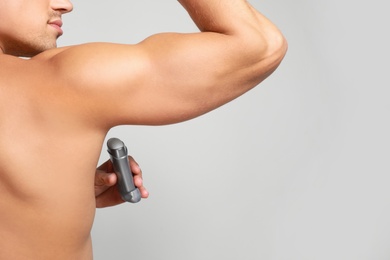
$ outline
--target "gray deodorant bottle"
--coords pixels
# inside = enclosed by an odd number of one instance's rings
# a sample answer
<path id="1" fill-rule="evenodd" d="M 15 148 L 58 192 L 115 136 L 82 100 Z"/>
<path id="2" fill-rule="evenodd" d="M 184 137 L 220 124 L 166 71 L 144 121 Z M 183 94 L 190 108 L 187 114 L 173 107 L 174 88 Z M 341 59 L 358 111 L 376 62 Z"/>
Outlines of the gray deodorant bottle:
<path id="1" fill-rule="evenodd" d="M 118 185 L 119 191 L 123 200 L 128 202 L 135 203 L 139 202 L 141 199 L 141 194 L 138 188 L 134 185 L 132 172 L 131 172 L 129 164 L 127 147 L 125 145 L 120 139 L 116 138 L 110 138 L 107 143 L 108 151 L 113 167 L 118 179 Z"/>

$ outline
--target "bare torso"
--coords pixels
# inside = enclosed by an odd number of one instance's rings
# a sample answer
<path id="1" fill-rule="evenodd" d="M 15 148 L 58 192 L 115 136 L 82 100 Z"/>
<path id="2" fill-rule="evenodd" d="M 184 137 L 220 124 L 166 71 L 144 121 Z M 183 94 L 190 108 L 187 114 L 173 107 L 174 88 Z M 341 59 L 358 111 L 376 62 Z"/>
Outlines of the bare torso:
<path id="1" fill-rule="evenodd" d="M 35 77 L 30 75 L 40 70 L 24 71 L 24 63 L 32 61 L 23 61 L 16 58 L 0 60 L 0 119 L 0 189 L 2 197 L 0 201 L 0 259 L 37 260 L 68 259 L 92 259 L 92 251 L 90 233 L 95 212 L 94 175 L 105 133 L 92 128 L 86 123 L 81 122 L 82 118 L 76 115 L 79 111 L 72 108 L 70 92 L 56 89 L 56 85 L 45 82 L 45 71 Z"/>
<path id="2" fill-rule="evenodd" d="M 0 201 L 0 259 L 37 260 L 87 260 L 92 258 L 90 233 L 95 212 L 94 176 L 105 135 L 110 128 L 119 125 L 161 125 L 182 122 L 206 113 L 238 97 L 259 84 L 273 72 L 283 59 L 287 46 L 283 36 L 272 23 L 243 0 L 226 1 L 222 7 L 220 1 L 202 0 L 179 0 L 203 33 L 191 33 L 187 34 L 167 33 L 154 35 L 135 45 L 94 43 L 46 51 L 27 61 L 7 55 L 0 55 L 0 189 L 2 197 Z M 47 1 L 59 12 L 71 11 L 62 1 Z M 8 10 L 28 10 L 21 4 L 15 5 L 9 0 Z M 12 50 L 18 47 L 5 41 L 1 44 Z M 5 32 L 12 34 L 16 30 L 12 27 Z M 41 30 L 53 33 L 53 26 L 49 25 L 49 30 Z"/>

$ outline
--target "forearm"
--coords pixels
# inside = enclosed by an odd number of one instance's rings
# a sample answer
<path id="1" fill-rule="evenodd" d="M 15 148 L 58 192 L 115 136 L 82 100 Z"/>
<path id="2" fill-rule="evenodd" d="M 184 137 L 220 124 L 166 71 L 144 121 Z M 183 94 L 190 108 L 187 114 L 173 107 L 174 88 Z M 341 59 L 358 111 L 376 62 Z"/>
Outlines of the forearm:
<path id="1" fill-rule="evenodd" d="M 187 11 L 195 23 L 201 31 L 215 32 L 229 35 L 242 32 L 242 30 L 251 29 L 258 30 L 262 27 L 272 25 L 269 21 L 257 11 L 245 0 L 178 0 Z"/>
<path id="2" fill-rule="evenodd" d="M 195 23 L 202 32 L 211 32 L 231 36 L 230 41 L 240 46 L 236 51 L 239 56 L 249 58 L 257 57 L 252 61 L 257 62 L 262 61 L 265 57 L 278 56 L 276 63 L 280 62 L 283 57 L 287 47 L 287 43 L 278 28 L 269 20 L 252 6 L 245 0 L 178 0 L 187 11 Z M 225 45 L 229 43 L 226 40 Z"/>

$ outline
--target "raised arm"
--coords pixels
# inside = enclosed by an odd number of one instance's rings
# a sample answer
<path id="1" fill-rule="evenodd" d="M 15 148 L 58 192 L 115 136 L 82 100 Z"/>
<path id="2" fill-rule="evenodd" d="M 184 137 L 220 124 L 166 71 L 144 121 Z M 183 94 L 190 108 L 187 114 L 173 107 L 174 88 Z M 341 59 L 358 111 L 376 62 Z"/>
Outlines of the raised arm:
<path id="1" fill-rule="evenodd" d="M 286 51 L 286 43 L 280 32 L 271 22 L 243 0 L 179 0 L 202 32 L 189 34 L 179 34 L 169 33 L 154 35 L 135 45 L 126 45 L 97 43 L 71 47 L 50 57 L 50 64 L 56 70 L 59 84 L 70 88 L 76 106 L 81 103 L 81 114 L 102 127 L 108 128 L 123 124 L 135 124 L 156 125 L 180 122 L 196 117 L 212 110 L 236 98 L 260 83 L 275 70 L 283 58 Z"/>

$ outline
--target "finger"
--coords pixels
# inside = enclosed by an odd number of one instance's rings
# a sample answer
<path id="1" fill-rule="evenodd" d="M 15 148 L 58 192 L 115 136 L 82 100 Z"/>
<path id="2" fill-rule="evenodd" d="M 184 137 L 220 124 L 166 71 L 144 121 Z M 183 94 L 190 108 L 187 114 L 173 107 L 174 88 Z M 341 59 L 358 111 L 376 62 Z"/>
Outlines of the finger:
<path id="1" fill-rule="evenodd" d="M 105 185 L 110 187 L 115 185 L 117 182 L 117 175 L 114 173 L 106 173 L 105 178 L 104 176 L 105 181 Z"/>
<path id="2" fill-rule="evenodd" d="M 107 173 L 99 171 L 97 171 L 95 175 L 95 197 L 97 197 L 99 196 L 111 187 L 115 185 L 117 181 L 117 176 L 113 173 Z"/>
<path id="3" fill-rule="evenodd" d="M 143 185 L 143 175 L 142 170 L 137 162 L 136 162 L 132 156 L 129 156 L 129 162 L 133 176 L 134 183 L 136 187 L 140 190 L 142 199 L 143 198 L 147 198 L 149 197 L 149 193 L 145 187 Z"/>
<path id="4" fill-rule="evenodd" d="M 112 172 L 113 167 L 112 164 L 111 160 L 108 160 L 105 162 L 97 168 L 97 170 L 101 170 L 105 172 Z"/>
<path id="5" fill-rule="evenodd" d="M 147 190 L 143 185 L 143 181 L 141 177 L 139 176 L 134 176 L 134 183 L 140 191 L 141 193 L 141 197 L 144 198 L 148 198 L 149 194 L 149 192 Z"/>
<path id="6" fill-rule="evenodd" d="M 141 187 L 139 187 L 139 188 L 141 195 L 142 198 L 145 199 L 149 197 L 149 193 L 145 187 L 143 186 Z"/>
<path id="7" fill-rule="evenodd" d="M 117 177 L 116 174 L 112 173 L 108 173 L 98 170 L 97 169 L 95 176 L 95 186 L 111 186 L 115 185 L 117 181 Z"/>
<path id="8" fill-rule="evenodd" d="M 144 186 L 143 185 L 143 180 L 141 176 L 137 175 L 133 177 L 134 182 L 135 186 L 140 187 Z"/>
<path id="9" fill-rule="evenodd" d="M 95 177 L 95 186 L 103 186 L 105 183 L 105 177 L 106 173 L 100 170 L 96 170 Z"/>
<path id="10" fill-rule="evenodd" d="M 130 167 L 131 170 L 134 175 L 142 175 L 142 171 L 139 165 L 134 159 L 132 156 L 128 156 Z"/>

